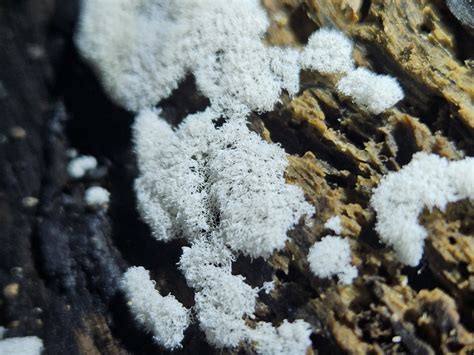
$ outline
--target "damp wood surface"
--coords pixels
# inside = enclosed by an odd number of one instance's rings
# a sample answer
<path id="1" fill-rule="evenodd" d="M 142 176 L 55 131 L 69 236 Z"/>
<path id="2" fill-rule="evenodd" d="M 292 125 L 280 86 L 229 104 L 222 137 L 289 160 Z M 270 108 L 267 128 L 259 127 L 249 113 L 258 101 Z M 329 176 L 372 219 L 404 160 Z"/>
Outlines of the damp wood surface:
<path id="1" fill-rule="evenodd" d="M 375 215 L 368 202 L 381 177 L 406 165 L 416 151 L 432 152 L 453 160 L 474 155 L 474 36 L 449 11 L 444 1 L 320 0 L 262 0 L 271 20 L 266 39 L 272 45 L 302 46 L 314 30 L 326 26 L 338 28 L 354 40 L 356 63 L 377 72 L 395 76 L 403 86 L 406 98 L 395 107 L 379 115 L 370 114 L 334 90 L 338 77 L 306 72 L 301 73 L 301 90 L 294 98 L 284 95 L 274 111 L 250 117 L 250 126 L 267 140 L 279 143 L 290 155 L 286 181 L 301 186 L 317 212 L 314 218 L 291 231 L 287 247 L 267 260 L 238 257 L 233 272 L 244 275 L 253 287 L 274 279 L 276 288 L 269 294 L 260 293 L 254 319 L 278 323 L 285 319 L 304 319 L 313 326 L 313 354 L 390 354 L 410 353 L 419 354 L 474 353 L 474 206 L 467 200 L 449 204 L 446 211 L 424 210 L 419 220 L 428 232 L 423 259 L 417 268 L 405 267 L 398 262 L 393 251 L 380 243 L 374 229 Z M 176 267 L 184 242 L 158 243 L 151 238 L 149 228 L 138 218 L 132 185 L 137 174 L 130 129 L 134 116 L 110 103 L 90 69 L 81 61 L 71 41 L 78 9 L 77 1 L 29 0 L 0 3 L 0 326 L 8 328 L 7 336 L 37 335 L 44 341 L 46 354 L 166 354 L 136 325 L 116 284 L 126 267 L 140 264 L 149 270 L 162 294 L 173 293 L 187 308 L 193 305 L 193 293 Z M 311 245 L 329 233 L 323 226 L 325 221 L 336 214 L 342 218 L 342 236 L 350 239 L 352 254 L 360 275 L 351 286 L 339 285 L 336 279 L 318 279 L 309 272 L 306 256 Z M 202 110 L 209 104 L 197 91 L 191 76 L 162 105 L 164 117 L 175 124 L 188 114 Z M 99 158 L 100 171 L 79 181 L 72 181 L 66 174 L 66 150 L 71 147 Z M 180 353 L 224 354 L 253 353 L 248 344 L 236 349 L 215 350 L 208 346 L 196 324 L 188 329 Z M 107 212 L 88 209 L 83 200 L 84 189 L 97 183 L 111 191 L 111 203 Z"/>

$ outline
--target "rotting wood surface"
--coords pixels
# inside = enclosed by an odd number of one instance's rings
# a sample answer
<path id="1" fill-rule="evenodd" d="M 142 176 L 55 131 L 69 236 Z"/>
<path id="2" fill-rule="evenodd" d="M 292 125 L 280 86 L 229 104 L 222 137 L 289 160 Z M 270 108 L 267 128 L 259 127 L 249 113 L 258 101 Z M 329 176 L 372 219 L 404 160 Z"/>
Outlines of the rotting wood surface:
<path id="1" fill-rule="evenodd" d="M 335 26 L 354 39 L 356 64 L 399 78 L 407 97 L 395 108 L 374 116 L 334 91 L 336 77 L 302 72 L 302 89 L 295 98 L 284 96 L 273 112 L 251 116 L 252 127 L 266 139 L 279 143 L 291 156 L 286 180 L 301 186 L 318 211 L 313 220 L 295 229 L 286 248 L 268 260 L 239 258 L 233 268 L 255 286 L 273 278 L 277 287 L 268 295 L 262 293 L 256 311 L 256 320 L 279 322 L 284 319 L 302 318 L 314 325 L 313 353 L 467 353 L 474 353 L 474 207 L 468 200 L 450 204 L 445 212 L 426 210 L 419 219 L 429 232 L 423 260 L 418 268 L 407 268 L 397 262 L 393 251 L 379 243 L 374 228 L 375 216 L 368 204 L 372 189 L 384 174 L 401 169 L 416 151 L 432 152 L 455 160 L 474 153 L 474 38 L 448 11 L 444 1 L 320 0 L 263 0 L 272 21 L 267 37 L 268 43 L 295 46 L 303 45 L 312 31 L 323 26 Z M 77 12 L 77 2 L 32 1 L 6 1 L 0 5 L 0 173 L 0 325 L 8 328 L 8 336 L 38 335 L 44 340 L 47 354 L 147 354 L 164 352 L 135 324 L 117 287 L 117 280 L 128 265 L 142 265 L 149 270 L 163 294 L 171 292 L 189 308 L 193 303 L 193 294 L 176 268 L 182 242 L 156 243 L 136 214 L 132 183 L 137 171 L 130 141 L 131 115 L 111 104 L 88 68 L 81 62 L 70 41 Z M 322 224 L 333 215 L 341 215 L 344 237 L 350 238 L 354 262 L 360 275 L 351 286 L 338 285 L 336 280 L 319 280 L 310 274 L 306 260 L 308 248 L 327 234 Z M 190 77 L 162 104 L 164 115 L 175 124 L 187 114 L 201 110 L 208 104 L 197 92 Z M 102 170 L 78 182 L 69 180 L 65 172 L 68 146 L 98 157 Z M 94 183 L 109 188 L 113 197 L 108 213 L 88 209 L 83 202 L 83 190 Z M 183 353 L 221 353 L 209 347 L 195 325 L 186 332 Z M 252 352 L 248 346 L 223 353 Z"/>

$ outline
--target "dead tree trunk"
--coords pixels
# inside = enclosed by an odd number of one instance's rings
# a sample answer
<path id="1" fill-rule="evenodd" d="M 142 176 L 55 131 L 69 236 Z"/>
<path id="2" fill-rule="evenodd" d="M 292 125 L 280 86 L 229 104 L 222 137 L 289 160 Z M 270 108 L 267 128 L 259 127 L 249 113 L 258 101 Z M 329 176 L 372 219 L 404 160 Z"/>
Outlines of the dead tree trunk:
<path id="1" fill-rule="evenodd" d="M 428 1 L 263 0 L 272 20 L 267 39 L 270 43 L 282 45 L 303 44 L 314 29 L 324 26 L 336 26 L 356 41 L 355 56 L 357 63 L 397 77 L 407 93 L 404 102 L 380 115 L 371 115 L 336 93 L 334 77 L 303 72 L 301 92 L 294 98 L 285 97 L 272 113 L 251 116 L 252 127 L 263 136 L 281 144 L 291 156 L 287 179 L 301 186 L 318 211 L 313 226 L 294 230 L 287 248 L 267 260 L 239 258 L 234 267 L 253 286 L 273 278 L 278 281 L 275 291 L 259 298 L 256 318 L 278 323 L 283 319 L 302 318 L 314 325 L 313 348 L 319 353 L 423 353 L 474 352 L 474 207 L 468 200 L 451 204 L 446 211 L 425 211 L 420 219 L 429 232 L 423 261 L 419 268 L 406 268 L 397 262 L 392 251 L 380 244 L 374 231 L 374 213 L 368 205 L 371 190 L 383 175 L 408 163 L 415 152 L 422 150 L 455 159 L 474 153 L 474 95 L 473 64 L 474 44 L 472 33 L 448 11 L 444 1 Z M 137 171 L 129 135 L 134 116 L 110 103 L 90 69 L 80 60 L 71 41 L 78 8 L 76 1 L 25 0 L 0 3 L 0 309 L 0 325 L 7 328 L 6 337 L 36 335 L 44 340 L 46 354 L 143 354 L 164 352 L 134 322 L 116 285 L 122 273 L 129 265 L 142 265 L 149 269 L 163 293 L 172 292 L 187 308 L 193 306 L 193 294 L 176 268 L 182 243 L 161 244 L 153 240 L 147 227 L 137 216 L 132 184 Z M 352 240 L 355 263 L 361 276 L 350 286 L 342 287 L 334 280 L 319 280 L 310 274 L 305 257 L 310 245 L 325 235 L 323 223 L 336 213 L 342 217 L 342 235 Z M 187 114 L 204 108 L 208 102 L 198 94 L 191 76 L 161 105 L 167 118 L 175 124 Z M 98 158 L 101 168 L 80 181 L 73 180 L 66 174 L 67 149 L 72 147 Z M 87 208 L 83 198 L 85 188 L 98 183 L 112 192 L 108 211 Z M 213 353 L 196 325 L 187 330 L 182 353 Z M 243 347 L 225 353 L 251 352 Z"/>

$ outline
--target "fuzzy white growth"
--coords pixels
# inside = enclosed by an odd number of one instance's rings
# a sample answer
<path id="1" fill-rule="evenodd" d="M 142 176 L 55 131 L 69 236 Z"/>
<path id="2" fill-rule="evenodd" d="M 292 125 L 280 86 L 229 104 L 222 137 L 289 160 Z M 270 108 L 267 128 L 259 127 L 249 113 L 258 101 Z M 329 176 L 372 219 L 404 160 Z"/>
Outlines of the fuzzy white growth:
<path id="1" fill-rule="evenodd" d="M 339 235 L 341 234 L 342 230 L 342 226 L 340 216 L 336 215 L 337 216 L 333 216 L 326 221 L 323 228 L 331 230 L 335 233 Z"/>
<path id="2" fill-rule="evenodd" d="M 303 192 L 298 186 L 285 184 L 284 172 L 288 163 L 285 152 L 278 145 L 266 143 L 255 133 L 249 131 L 244 121 L 234 121 L 227 122 L 219 131 L 221 136 L 220 141 L 209 154 L 209 176 L 211 184 L 209 191 L 211 200 L 215 202 L 215 206 L 220 212 L 221 223 L 220 227 L 224 241 L 235 251 L 240 251 L 252 257 L 268 257 L 274 250 L 283 248 L 287 238 L 287 231 L 293 227 L 303 215 L 311 216 L 314 212 L 314 207 L 305 202 Z"/>
<path id="3" fill-rule="evenodd" d="M 11 355 L 40 355 L 43 349 L 43 343 L 41 339 L 35 336 L 27 336 L 25 337 L 18 337 L 8 338 L 0 341 L 0 354 Z"/>
<path id="4" fill-rule="evenodd" d="M 276 79 L 280 81 L 280 86 L 286 89 L 291 96 L 295 95 L 299 90 L 299 86 L 300 82 L 299 78 L 300 68 L 300 53 L 298 50 L 289 48 L 269 47 L 268 51 L 270 58 L 270 69 L 275 75 Z"/>
<path id="5" fill-rule="evenodd" d="M 184 247 L 182 256 L 179 265 L 189 285 L 196 290 L 195 301 L 195 308 L 201 329 L 205 332 L 208 342 L 219 348 L 236 346 L 241 341 L 247 339 L 248 333 L 248 328 L 243 317 L 252 315 L 254 311 L 258 289 L 254 289 L 244 282 L 244 277 L 231 275 L 231 262 L 235 259 L 230 250 L 217 241 L 196 240 L 191 247 Z"/>
<path id="6" fill-rule="evenodd" d="M 298 354 L 305 355 L 307 349 L 311 344 L 310 336 L 312 331 L 309 324 L 302 320 L 297 320 L 291 324 L 285 319 L 282 324 L 277 328 L 274 328 L 270 323 L 260 322 L 257 325 L 256 329 L 251 332 L 250 338 L 256 343 L 255 348 L 258 353 L 264 355 L 275 355 Z"/>
<path id="7" fill-rule="evenodd" d="M 219 348 L 236 346 L 242 341 L 249 341 L 253 342 L 258 353 L 267 354 L 305 354 L 306 349 L 311 343 L 309 336 L 311 332 L 310 326 L 305 322 L 298 320 L 291 324 L 286 321 L 279 327 L 275 328 L 269 323 L 258 323 L 257 328 L 253 329 L 247 326 L 245 322 L 245 317 L 252 318 L 256 302 L 257 293 L 262 289 L 266 291 L 273 288 L 273 282 L 266 283 L 261 289 L 253 288 L 246 284 L 241 276 L 231 275 L 231 263 L 234 258 L 230 251 L 221 244 L 218 238 L 212 241 L 202 240 L 195 241 L 191 247 L 184 247 L 179 267 L 185 275 L 188 285 L 196 289 L 195 306 L 197 317 L 209 343 Z"/>
<path id="8" fill-rule="evenodd" d="M 142 267 L 131 267 L 124 273 L 121 286 L 126 298 L 129 302 L 129 306 L 137 321 L 147 330 L 153 334 L 154 341 L 164 347 L 170 349 L 181 347 L 181 342 L 184 336 L 184 332 L 189 324 L 189 311 L 178 302 L 173 295 L 162 297 L 155 288 L 155 283 L 149 278 L 149 272 Z"/>
<path id="9" fill-rule="evenodd" d="M 349 73 L 338 85 L 339 91 L 354 98 L 356 102 L 367 107 L 372 113 L 379 113 L 396 103 L 404 96 L 396 80 L 386 76 L 378 76 L 363 68 L 355 70 L 352 55 L 352 42 L 338 30 L 321 29 L 312 34 L 302 53 L 294 49 L 269 47 L 262 42 L 269 21 L 259 1 L 255 0 L 235 0 L 223 1 L 195 0 L 175 1 L 83 0 L 81 14 L 75 40 L 81 54 L 95 69 L 109 95 L 119 104 L 133 111 L 151 107 L 164 98 L 168 97 L 189 72 L 194 74 L 198 89 L 210 99 L 212 107 L 226 117 L 245 116 L 251 111 L 269 111 L 279 99 L 282 90 L 286 89 L 293 96 L 299 89 L 299 68 L 316 70 L 325 73 Z"/>
<path id="10" fill-rule="evenodd" d="M 337 275 L 340 283 L 346 284 L 350 284 L 357 275 L 357 268 L 351 264 L 351 255 L 350 244 L 348 240 L 337 236 L 326 236 L 321 239 L 321 241 L 315 243 L 310 249 L 307 257 L 312 273 L 320 278 L 328 278 Z"/>
<path id="11" fill-rule="evenodd" d="M 425 207 L 429 209 L 438 208 L 444 211 L 448 202 L 453 202 L 467 198 L 474 200 L 474 158 L 467 158 L 457 161 L 451 161 L 433 154 L 419 152 L 414 155 L 411 162 L 405 166 L 400 171 L 391 173 L 384 177 L 374 192 L 370 202 L 377 214 L 376 230 L 382 241 L 393 247 L 402 263 L 412 266 L 417 266 L 423 254 L 424 240 L 427 235 L 425 228 L 418 223 L 418 217 Z"/>
<path id="12" fill-rule="evenodd" d="M 83 155 L 75 158 L 70 161 L 67 167 L 67 171 L 70 177 L 75 179 L 79 179 L 83 177 L 88 171 L 94 170 L 97 166 L 97 160 L 92 156 Z"/>
<path id="13" fill-rule="evenodd" d="M 84 0 L 76 39 L 76 43 L 81 53 L 94 67 L 100 76 L 107 91 L 116 102 L 134 111 L 151 106 L 168 96 L 189 71 L 195 75 L 198 88 L 211 100 L 212 105 L 232 114 L 236 112 L 242 114 L 246 110 L 270 110 L 278 99 L 282 88 L 294 93 L 299 84 L 298 68 L 295 63 L 296 53 L 291 50 L 272 50 L 265 46 L 262 40 L 269 21 L 258 0 L 207 1 L 197 0 L 173 1 Z M 285 65 L 283 72 L 283 63 L 289 64 L 292 69 Z"/>
<path id="14" fill-rule="evenodd" d="M 205 333 L 209 343 L 219 348 L 226 347 L 233 347 L 237 346 L 239 342 L 247 337 L 247 327 L 245 323 L 244 316 L 249 316 L 253 314 L 258 290 L 253 288 L 244 282 L 244 277 L 230 274 L 221 271 L 216 273 L 201 290 L 196 292 L 195 299 L 195 307 L 201 328 Z"/>
<path id="15" fill-rule="evenodd" d="M 251 0 L 207 1 L 195 0 L 199 5 L 199 10 L 190 6 L 184 6 L 191 21 L 186 18 L 188 28 L 187 33 L 189 40 L 198 43 L 199 53 L 193 49 L 190 53 L 190 60 L 195 63 L 191 69 L 195 76 L 198 88 L 209 98 L 213 107 L 228 113 L 229 117 L 235 112 L 243 114 L 242 107 L 255 111 L 267 111 L 272 109 L 275 103 L 279 98 L 282 88 L 288 85 L 290 91 L 299 84 L 299 76 L 290 76 L 285 73 L 279 72 L 279 63 L 292 62 L 294 51 L 272 51 L 264 45 L 262 40 L 269 23 L 267 16 L 259 1 Z M 196 35 L 195 26 L 201 29 L 201 34 Z"/>
<path id="16" fill-rule="evenodd" d="M 108 205 L 110 197 L 110 193 L 107 190 L 102 187 L 98 186 L 93 186 L 88 188 L 85 192 L 85 196 L 84 197 L 85 201 L 88 206 L 97 207 L 104 207 Z"/>
<path id="17" fill-rule="evenodd" d="M 188 116 L 175 132 L 155 111 L 145 110 L 135 119 L 134 136 L 140 170 L 140 176 L 135 185 L 140 213 L 153 229 L 153 235 L 160 240 L 167 240 L 180 236 L 187 238 L 193 245 L 184 249 L 179 265 L 190 287 L 195 288 L 195 308 L 201 329 L 205 332 L 208 342 L 217 347 L 234 347 L 249 337 L 249 329 L 244 319 L 253 315 L 258 290 L 247 285 L 241 276 L 232 275 L 231 268 L 235 253 L 243 253 L 253 257 L 268 256 L 275 250 L 283 247 L 287 239 L 287 231 L 294 226 L 303 215 L 311 215 L 315 209 L 305 201 L 302 189 L 286 184 L 283 174 L 288 163 L 285 152 L 278 146 L 266 143 L 257 134 L 250 132 L 244 119 L 233 118 L 217 129 L 213 121 L 219 117 L 211 108 L 203 112 Z"/>
<path id="18" fill-rule="evenodd" d="M 297 186 L 285 184 L 284 173 L 287 163 L 286 154 L 279 146 L 266 143 L 255 133 L 249 131 L 244 120 L 233 119 L 216 129 L 213 122 L 218 116 L 210 110 L 187 117 L 176 132 L 153 111 L 145 111 L 137 117 L 135 127 L 135 139 L 141 175 L 135 184 L 140 212 L 153 229 L 154 236 L 161 240 L 168 240 L 182 234 L 190 240 L 210 233 L 222 239 L 232 250 L 254 257 L 262 256 L 267 257 L 276 249 L 282 249 L 287 239 L 287 231 L 294 226 L 303 215 L 312 215 L 315 209 L 305 201 L 302 190 Z"/>
<path id="19" fill-rule="evenodd" d="M 173 22 L 171 15 L 167 10 L 172 2 L 164 0 L 161 4 L 157 1 L 99 0 L 83 0 L 75 41 L 81 54 L 94 68 L 99 75 L 108 93 L 112 99 L 130 109 L 136 110 L 140 107 L 150 106 L 163 97 L 169 95 L 185 72 L 184 63 L 178 58 L 179 50 L 174 53 L 164 46 L 159 45 L 160 41 L 165 37 L 167 33 L 172 34 L 171 26 Z"/>
<path id="20" fill-rule="evenodd" d="M 343 34 L 336 30 L 323 28 L 316 31 L 309 37 L 308 42 L 301 55 L 301 67 L 304 69 L 310 69 L 318 71 L 322 73 L 345 73 L 354 70 L 354 64 L 352 56 L 352 42 Z"/>
<path id="21" fill-rule="evenodd" d="M 378 114 L 390 107 L 394 105 L 404 97 L 403 91 L 395 78 L 387 75 L 378 75 L 364 68 L 359 68 L 350 72 L 337 83 L 337 88 L 343 95 L 351 96 L 356 103 L 367 108 L 371 113 Z"/>
<path id="22" fill-rule="evenodd" d="M 285 183 L 284 172 L 288 164 L 285 153 L 279 146 L 266 143 L 256 134 L 249 131 L 245 118 L 251 111 L 270 111 L 285 88 L 291 96 L 298 92 L 300 66 L 325 73 L 348 72 L 353 69 L 351 41 L 336 31 L 322 29 L 313 35 L 302 55 L 298 50 L 267 47 L 262 40 L 269 22 L 259 0 L 233 0 L 227 1 L 195 0 L 175 1 L 84 0 L 75 41 L 81 54 L 95 68 L 112 100 L 133 111 L 140 111 L 133 129 L 140 174 L 135 183 L 139 212 L 151 228 L 154 238 L 165 241 L 178 237 L 185 237 L 191 243 L 191 248 L 185 248 L 179 265 L 189 285 L 195 289 L 196 315 L 210 343 L 218 347 L 233 346 L 244 340 L 253 340 L 257 345 L 257 351 L 270 354 L 285 353 L 304 353 L 309 343 L 310 328 L 305 322 L 285 323 L 275 330 L 269 323 L 251 330 L 244 321 L 252 317 L 258 291 L 245 283 L 243 277 L 232 275 L 231 266 L 236 254 L 242 253 L 252 257 L 267 256 L 286 245 L 287 233 L 303 215 L 312 215 L 314 208 L 307 203 L 300 188 Z M 154 334 L 157 342 L 168 348 L 178 347 L 188 322 L 188 313 L 172 296 L 160 297 L 144 268 L 131 268 L 124 276 L 123 287 L 138 320 Z M 171 93 L 188 73 L 193 73 L 199 91 L 210 99 L 211 107 L 206 111 L 187 117 L 175 131 L 150 108 Z M 213 121 L 221 117 L 230 118 L 218 129 Z"/>
<path id="23" fill-rule="evenodd" d="M 183 247 L 183 252 L 179 264 L 179 268 L 183 273 L 189 286 L 196 289 L 201 289 L 208 286 L 208 283 L 214 283 L 213 279 L 224 273 L 231 274 L 231 266 L 235 258 L 229 249 L 220 243 L 213 241 L 213 242 L 202 239 L 197 239 L 192 245 L 192 247 Z"/>
<path id="24" fill-rule="evenodd" d="M 260 290 L 261 291 L 263 290 L 266 294 L 270 294 L 275 288 L 275 283 L 272 279 L 272 281 L 264 282 Z"/>
<path id="25" fill-rule="evenodd" d="M 139 209 L 145 221 L 153 228 L 153 235 L 160 240 L 169 240 L 182 233 L 191 238 L 209 230 L 205 197 L 208 193 L 202 189 L 204 185 L 204 177 L 200 174 L 199 161 L 193 158 L 194 150 L 191 144 L 187 146 L 165 121 L 158 118 L 155 112 L 145 111 L 136 118 L 134 129 L 136 146 L 141 176 L 135 183 Z M 202 144 L 197 141 L 193 144 Z M 205 140 L 201 143 L 205 145 Z"/>

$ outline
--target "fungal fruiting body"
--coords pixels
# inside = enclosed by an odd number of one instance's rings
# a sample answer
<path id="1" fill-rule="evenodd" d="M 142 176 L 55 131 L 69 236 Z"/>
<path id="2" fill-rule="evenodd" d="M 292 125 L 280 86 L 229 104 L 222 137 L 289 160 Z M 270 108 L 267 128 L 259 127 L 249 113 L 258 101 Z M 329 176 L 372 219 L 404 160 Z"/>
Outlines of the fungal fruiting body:
<path id="1" fill-rule="evenodd" d="M 432 209 L 437 208 L 444 210 L 448 203 L 466 199 L 474 200 L 474 158 L 469 157 L 458 161 L 451 161 L 437 155 L 420 152 L 413 155 L 412 161 L 399 171 L 390 173 L 383 178 L 378 186 L 373 192 L 371 204 L 376 212 L 377 220 L 375 228 L 383 242 L 394 248 L 395 252 L 402 263 L 412 266 L 417 266 L 422 258 L 424 245 L 424 240 L 427 236 L 427 231 L 417 220 L 424 208 Z"/>
<path id="2" fill-rule="evenodd" d="M 379 99 L 376 92 L 370 91 L 363 97 L 353 90 L 353 77 L 358 78 L 352 55 L 352 42 L 337 30 L 323 29 L 314 32 L 304 49 L 267 46 L 264 40 L 269 21 L 259 0 L 195 0 L 173 1 L 84 0 L 75 41 L 80 52 L 96 71 L 109 95 L 116 103 L 138 114 L 134 126 L 134 142 L 140 173 L 135 183 L 138 209 L 144 221 L 150 226 L 153 237 L 163 242 L 182 237 L 190 244 L 183 251 L 179 266 L 189 286 L 195 290 L 195 311 L 197 319 L 209 342 L 217 347 L 235 346 L 243 340 L 252 343 L 257 351 L 264 354 L 304 353 L 310 342 L 311 327 L 301 319 L 291 323 L 285 321 L 278 327 L 262 322 L 251 328 L 245 321 L 253 316 L 258 290 L 248 285 L 242 277 L 231 273 L 231 264 L 239 254 L 255 257 L 268 257 L 285 246 L 288 231 L 296 226 L 301 219 L 314 214 L 314 207 L 305 201 L 302 189 L 285 182 L 284 174 L 288 163 L 286 154 L 280 146 L 266 142 L 247 127 L 247 116 L 252 112 L 265 112 L 273 109 L 284 89 L 291 97 L 300 90 L 299 76 L 301 68 L 341 76 L 338 87 L 342 94 L 351 95 L 357 103 L 376 113 L 396 103 L 391 94 L 391 100 Z M 166 299 L 155 290 L 145 270 L 134 268 L 124 274 L 123 288 L 139 323 L 153 333 L 156 341 L 167 348 L 179 347 L 180 337 L 171 338 L 160 330 L 157 307 Z M 193 75 L 199 92 L 209 99 L 210 105 L 206 110 L 187 116 L 178 127 L 171 127 L 153 107 L 169 95 L 189 73 Z M 168 299 L 181 314 L 178 335 L 182 335 L 186 311 L 172 300 Z M 134 291 L 142 281 L 145 292 Z M 378 83 L 374 74 L 365 78 Z M 347 252 L 344 241 L 341 250 Z M 351 277 L 342 273 L 345 281 Z"/>

